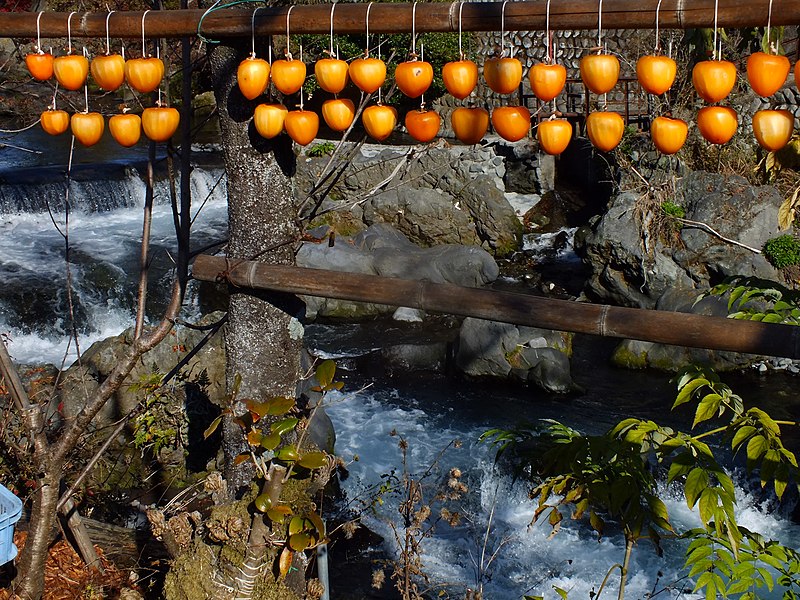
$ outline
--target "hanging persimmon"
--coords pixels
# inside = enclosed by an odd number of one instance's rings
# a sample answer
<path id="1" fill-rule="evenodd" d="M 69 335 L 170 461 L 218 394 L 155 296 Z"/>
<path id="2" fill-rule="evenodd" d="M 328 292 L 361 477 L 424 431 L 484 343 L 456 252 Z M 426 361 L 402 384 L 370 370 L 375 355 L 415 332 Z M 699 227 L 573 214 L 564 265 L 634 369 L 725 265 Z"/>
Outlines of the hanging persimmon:
<path id="1" fill-rule="evenodd" d="M 427 143 L 433 140 L 438 134 L 441 124 L 441 119 L 436 111 L 420 109 L 418 110 L 412 110 L 407 113 L 404 122 L 410 136 L 422 143 Z"/>
<path id="2" fill-rule="evenodd" d="M 84 84 L 87 78 L 89 70 L 89 65 L 88 60 L 84 55 L 69 54 L 54 58 L 53 63 L 53 72 L 60 86 L 67 90 L 74 91 L 80 89 Z"/>
<path id="3" fill-rule="evenodd" d="M 620 69 L 620 64 L 616 56 L 608 54 L 589 54 L 582 57 L 579 66 L 581 78 L 585 86 L 592 92 L 596 94 L 604 94 L 610 91 L 616 84 L 618 80 Z"/>
<path id="4" fill-rule="evenodd" d="M 417 60 L 409 60 L 401 63 L 397 65 L 394 76 L 396 84 L 403 94 L 410 98 L 416 98 L 422 95 L 430 86 L 433 80 L 433 69 L 431 64 L 425 61 Z"/>
<path id="5" fill-rule="evenodd" d="M 665 116 L 660 116 L 653 120 L 650 127 L 652 141 L 657 149 L 664 154 L 669 155 L 674 154 L 682 148 L 687 138 L 688 130 L 688 126 L 686 122 L 682 120 Z"/>
<path id="6" fill-rule="evenodd" d="M 786 146 L 789 142 L 792 136 L 794 128 L 794 116 L 789 110 L 759 110 L 753 115 L 752 122 L 752 126 L 754 134 L 758 142 L 762 147 L 771 152 L 775 152 Z"/>
<path id="7" fill-rule="evenodd" d="M 550 64 L 538 63 L 532 66 L 529 73 L 529 78 L 532 91 L 537 98 L 542 101 L 547 102 L 552 100 L 558 96 L 564 88 L 566 81 L 566 70 L 564 66 L 557 64 Z"/>
<path id="8" fill-rule="evenodd" d="M 781 88 L 787 79 L 790 68 L 790 62 L 786 56 L 769 54 L 762 52 L 755 52 L 748 57 L 746 65 L 747 78 L 754 92 L 763 97 L 771 96 Z"/>
<path id="9" fill-rule="evenodd" d="M 541 149 L 548 154 L 553 155 L 559 155 L 567 148 L 572 138 L 573 129 L 571 123 L 564 119 L 552 119 L 540 123 L 537 127 L 537 137 Z"/>
<path id="10" fill-rule="evenodd" d="M 273 138 L 280 134 L 284 129 L 285 118 L 288 112 L 287 108 L 283 104 L 275 103 L 262 103 L 257 106 L 254 113 L 254 125 L 259 134 L 263 137 L 269 139 Z"/>
<path id="11" fill-rule="evenodd" d="M 156 90 L 159 86 L 164 75 L 164 63 L 160 58 L 152 57 L 143 57 L 141 58 L 126 60 L 124 69 L 126 81 L 133 89 L 140 93 L 148 93 Z"/>
<path id="12" fill-rule="evenodd" d="M 692 72 L 692 79 L 693 85 L 699 96 L 708 103 L 719 102 L 730 94 L 736 82 L 736 67 L 732 62 L 721 60 L 707 60 L 696 63 Z"/>
<path id="13" fill-rule="evenodd" d="M 101 89 L 111 92 L 116 90 L 124 83 L 125 77 L 125 60 L 120 54 L 108 54 L 97 56 L 91 60 L 90 69 L 93 78 Z"/>
<path id="14" fill-rule="evenodd" d="M 273 83 L 277 89 L 286 95 L 294 94 L 300 90 L 306 78 L 307 68 L 305 63 L 299 60 L 295 60 L 289 55 L 287 59 L 280 59 L 273 62 L 271 71 Z"/>
<path id="15" fill-rule="evenodd" d="M 508 141 L 514 142 L 518 141 L 527 135 L 530 129 L 531 123 L 531 117 L 530 112 L 525 106 L 501 106 L 493 109 L 491 116 L 491 122 L 496 132 L 504 139 Z"/>
<path id="16" fill-rule="evenodd" d="M 451 119 L 451 124 L 455 135 L 461 142 L 468 145 L 475 144 L 481 141 L 488 129 L 489 121 L 489 114 L 485 109 L 477 107 L 473 108 L 459 107 L 452 112 Z"/>
<path id="17" fill-rule="evenodd" d="M 698 128 L 702 136 L 708 141 L 713 144 L 725 144 L 733 137 L 738 127 L 738 120 L 736 111 L 729 107 L 717 106 L 702 107 L 698 112 L 697 117 Z"/>
<path id="18" fill-rule="evenodd" d="M 625 126 L 623 117 L 616 112 L 602 111 L 589 113 L 585 123 L 587 134 L 592 144 L 598 149 L 602 151 L 609 152 L 618 146 L 623 136 Z"/>
<path id="19" fill-rule="evenodd" d="M 383 141 L 390 136 L 396 125 L 397 121 L 397 111 L 392 107 L 380 104 L 366 107 L 362 114 L 362 121 L 366 131 L 373 138 L 379 141 Z"/>
<path id="20" fill-rule="evenodd" d="M 151 140 L 155 142 L 166 142 L 174 135 L 178 128 L 180 121 L 180 114 L 177 109 L 170 107 L 164 107 L 159 106 L 145 108 L 141 117 L 143 130 L 146 136 Z"/>
<path id="21" fill-rule="evenodd" d="M 269 84 L 270 64 L 265 60 L 251 55 L 240 62 L 237 69 L 237 84 L 240 91 L 246 99 L 252 100 L 263 94 Z"/>
<path id="22" fill-rule="evenodd" d="M 115 140 L 124 147 L 131 147 L 137 144 L 141 136 L 142 126 L 141 118 L 137 115 L 132 113 L 124 113 L 111 116 L 109 120 L 109 131 Z"/>
<path id="23" fill-rule="evenodd" d="M 352 123 L 355 117 L 355 108 L 354 104 L 351 100 L 344 98 L 335 98 L 326 100 L 322 103 L 322 115 L 325 122 L 331 129 L 338 132 L 345 131 Z"/>
<path id="24" fill-rule="evenodd" d="M 63 133 L 69 128 L 70 120 L 69 114 L 66 111 L 53 109 L 49 109 L 41 113 L 40 121 L 43 130 L 50 135 L 59 135 Z"/>
<path id="25" fill-rule="evenodd" d="M 636 64 L 636 70 L 638 82 L 645 91 L 655 95 L 660 95 L 669 90 L 674 82 L 677 72 L 677 67 L 676 63 L 672 58 L 661 55 L 647 55 L 639 58 Z"/>
<path id="26" fill-rule="evenodd" d="M 518 59 L 507 57 L 505 58 L 492 58 L 487 60 L 484 65 L 484 78 L 488 86 L 495 92 L 499 94 L 510 94 L 518 89 L 522 79 L 522 64 Z"/>
<path id="27" fill-rule="evenodd" d="M 33 78 L 39 81 L 45 81 L 51 78 L 54 72 L 53 66 L 54 58 L 52 54 L 41 51 L 34 53 L 28 53 L 25 58 L 26 65 Z"/>
<path id="28" fill-rule="evenodd" d="M 95 145 L 101 139 L 105 126 L 105 122 L 101 114 L 96 112 L 89 112 L 85 113 L 76 113 L 72 115 L 70 122 L 71 130 L 76 139 L 83 145 L 87 147 Z"/>
<path id="29" fill-rule="evenodd" d="M 478 67 L 473 61 L 465 59 L 457 61 L 452 61 L 445 64 L 442 68 L 442 77 L 444 85 L 450 94 L 456 98 L 463 99 L 470 95 L 476 86 L 478 79 Z"/>
<path id="30" fill-rule="evenodd" d="M 315 139 L 319 128 L 319 117 L 315 112 L 305 110 L 289 111 L 285 118 L 284 126 L 287 133 L 295 142 L 303 146 L 308 144 Z"/>
<path id="31" fill-rule="evenodd" d="M 348 81 L 348 65 L 346 61 L 331 57 L 318 60 L 315 64 L 315 75 L 318 85 L 325 91 L 336 94 L 342 91 L 345 87 Z"/>
<path id="32" fill-rule="evenodd" d="M 379 89 L 384 83 L 386 76 L 386 65 L 383 61 L 376 58 L 366 57 L 359 57 L 351 62 L 349 69 L 349 77 L 358 88 L 366 93 L 373 93 Z"/>

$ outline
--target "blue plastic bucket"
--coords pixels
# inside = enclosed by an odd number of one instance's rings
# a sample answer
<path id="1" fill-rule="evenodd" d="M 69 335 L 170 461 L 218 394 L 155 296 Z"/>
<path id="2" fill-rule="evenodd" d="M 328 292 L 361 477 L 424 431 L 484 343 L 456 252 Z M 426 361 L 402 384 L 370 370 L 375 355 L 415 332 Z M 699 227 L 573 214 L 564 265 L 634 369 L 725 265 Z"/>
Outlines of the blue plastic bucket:
<path id="1" fill-rule="evenodd" d="M 17 555 L 17 549 L 13 542 L 14 528 L 15 523 L 20 519 L 22 511 L 22 501 L 5 487 L 0 484 L 0 565 L 4 564 L 14 559 Z"/>

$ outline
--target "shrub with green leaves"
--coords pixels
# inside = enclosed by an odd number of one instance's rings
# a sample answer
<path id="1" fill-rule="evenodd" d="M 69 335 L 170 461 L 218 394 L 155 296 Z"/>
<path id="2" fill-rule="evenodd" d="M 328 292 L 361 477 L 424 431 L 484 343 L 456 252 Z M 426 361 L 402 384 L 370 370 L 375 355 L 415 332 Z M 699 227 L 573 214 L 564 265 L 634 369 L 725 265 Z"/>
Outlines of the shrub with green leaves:
<path id="1" fill-rule="evenodd" d="M 661 203 L 662 212 L 667 215 L 672 217 L 681 218 L 685 218 L 686 214 L 685 209 L 680 205 L 671 201 L 667 200 Z"/>
<path id="2" fill-rule="evenodd" d="M 693 367 L 674 379 L 679 392 L 672 408 L 694 405 L 692 433 L 677 431 L 646 419 L 628 418 L 603 435 L 585 435 L 555 421 L 511 430 L 489 430 L 481 438 L 499 447 L 498 455 L 513 449 L 521 465 L 536 478 L 530 497 L 538 501 L 533 521 L 546 516 L 556 535 L 566 510 L 573 520 L 588 516 L 589 526 L 601 536 L 606 519 L 615 521 L 622 529 L 627 543 L 623 563 L 612 566 L 597 593 L 598 597 L 614 569 L 621 571 L 619 599 L 623 598 L 630 555 L 637 540 L 647 538 L 657 545 L 663 532 L 689 540 L 684 567 L 694 582 L 694 591 L 703 593 L 706 598 L 736 597 L 742 600 L 757 598 L 759 589 L 773 590 L 776 583 L 784 588 L 784 598 L 800 598 L 800 553 L 738 525 L 734 510 L 737 499 L 733 481 L 716 457 L 711 445 L 727 442 L 734 454 L 744 453 L 748 472 L 758 472 L 762 487 L 771 486 L 780 501 L 790 485 L 799 487 L 800 473 L 796 456 L 782 444 L 781 427 L 798 427 L 799 422 L 775 420 L 758 407 L 746 408 L 743 400 L 713 372 Z M 653 463 L 667 467 L 667 482 L 679 487 L 689 508 L 697 511 L 704 526 L 682 532 L 674 529 L 665 505 L 657 496 Z"/>
<path id="3" fill-rule="evenodd" d="M 765 257 L 775 268 L 780 269 L 800 264 L 800 240 L 789 234 L 785 234 L 769 240 L 763 245 L 763 252 Z"/>
<path id="4" fill-rule="evenodd" d="M 697 301 L 708 296 L 728 296 L 728 317 L 740 320 L 751 320 L 772 323 L 779 323 L 791 325 L 800 325 L 800 292 L 792 290 L 774 281 L 752 277 L 735 276 L 727 279 L 699 296 Z"/>

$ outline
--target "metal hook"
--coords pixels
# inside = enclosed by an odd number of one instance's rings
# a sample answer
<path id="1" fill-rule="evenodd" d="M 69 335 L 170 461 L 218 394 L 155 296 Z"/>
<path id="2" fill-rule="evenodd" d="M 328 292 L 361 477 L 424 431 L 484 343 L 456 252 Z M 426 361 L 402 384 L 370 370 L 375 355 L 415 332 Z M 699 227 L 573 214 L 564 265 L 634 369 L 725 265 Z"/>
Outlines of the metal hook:
<path id="1" fill-rule="evenodd" d="M 68 19 L 68 54 L 72 54 L 71 31 L 71 19 L 73 15 L 78 14 L 76 13 L 78 12 L 74 11 L 69 14 Z"/>
<path id="2" fill-rule="evenodd" d="M 111 10 L 110 10 L 107 16 L 106 21 L 106 28 L 107 46 L 107 50 L 106 55 L 110 55 L 110 42 L 109 23 L 111 14 L 112 14 L 117 11 Z"/>
<path id="3" fill-rule="evenodd" d="M 369 58 L 369 16 L 371 7 L 374 2 L 369 2 L 366 12 L 366 40 L 365 57 Z"/>
<path id="4" fill-rule="evenodd" d="M 39 11 L 36 22 L 37 32 L 37 52 L 40 54 L 45 54 L 41 48 L 40 24 L 41 15 L 46 11 Z"/>
<path id="5" fill-rule="evenodd" d="M 145 19 L 148 12 L 150 12 L 150 8 L 143 13 L 141 22 L 142 36 L 142 55 L 145 59 L 147 56 L 146 48 L 145 33 Z"/>
<path id="6" fill-rule="evenodd" d="M 251 54 L 251 58 L 256 58 L 255 43 L 255 18 L 257 11 L 264 7 L 257 7 L 253 12 L 251 19 L 251 45 L 252 49 Z"/>

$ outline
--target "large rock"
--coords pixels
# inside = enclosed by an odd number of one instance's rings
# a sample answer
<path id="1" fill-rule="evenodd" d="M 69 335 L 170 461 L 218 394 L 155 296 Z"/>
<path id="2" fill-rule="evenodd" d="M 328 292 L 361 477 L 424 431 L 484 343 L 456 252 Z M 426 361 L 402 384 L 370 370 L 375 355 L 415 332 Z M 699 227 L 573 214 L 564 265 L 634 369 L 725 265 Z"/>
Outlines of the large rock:
<path id="1" fill-rule="evenodd" d="M 696 295 L 730 275 L 744 275 L 775 279 L 778 274 L 761 255 L 722 240 L 700 227 L 688 225 L 682 228 L 675 222 L 674 234 L 669 244 L 647 232 L 649 222 L 660 215 L 647 214 L 642 218 L 641 194 L 626 191 L 613 199 L 606 213 L 576 234 L 576 249 L 593 270 L 587 284 L 587 294 L 597 300 L 625 306 L 653 308 L 665 291 L 677 288 Z M 758 249 L 769 239 L 777 234 L 777 215 L 781 200 L 777 190 L 768 186 L 752 187 L 743 177 L 694 172 L 676 181 L 676 195 L 672 200 L 684 208 L 687 219 L 705 223 L 726 237 Z"/>
<path id="2" fill-rule="evenodd" d="M 304 243 L 297 254 L 297 265 L 306 267 L 400 278 L 478 287 L 494 281 L 500 273 L 497 264 L 486 251 L 474 246 L 451 245 L 422 248 L 412 243 L 401 233 L 387 224 L 377 224 L 351 238 L 337 237 L 334 246 L 323 243 Z M 321 298 L 305 297 L 307 318 L 314 318 L 318 315 L 345 318 L 358 318 L 395 311 L 394 307 Z"/>
<path id="3" fill-rule="evenodd" d="M 472 318 L 466 318 L 463 323 L 459 335 L 455 357 L 455 365 L 467 375 L 477 377 L 513 378 L 531 382 L 550 392 L 564 393 L 576 390 L 577 386 L 572 379 L 570 372 L 570 359 L 572 348 L 572 334 Z"/>
<path id="4" fill-rule="evenodd" d="M 344 221 L 350 230 L 359 221 L 367 225 L 380 222 L 390 223 L 415 242 L 426 246 L 463 243 L 478 244 L 499 257 L 520 248 L 522 227 L 520 222 L 505 196 L 506 157 L 499 154 L 494 145 L 487 147 L 448 146 L 441 143 L 420 151 L 407 148 L 365 145 L 356 153 L 339 178 L 330 182 L 332 186 L 323 202 L 326 213 L 316 223 L 336 226 Z M 328 161 L 327 157 L 297 161 L 296 191 L 299 200 L 303 200 L 323 172 Z M 352 214 L 352 219 L 335 216 L 336 212 Z"/>

